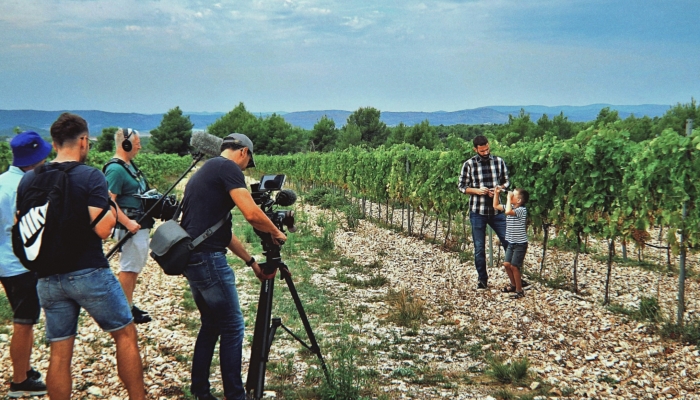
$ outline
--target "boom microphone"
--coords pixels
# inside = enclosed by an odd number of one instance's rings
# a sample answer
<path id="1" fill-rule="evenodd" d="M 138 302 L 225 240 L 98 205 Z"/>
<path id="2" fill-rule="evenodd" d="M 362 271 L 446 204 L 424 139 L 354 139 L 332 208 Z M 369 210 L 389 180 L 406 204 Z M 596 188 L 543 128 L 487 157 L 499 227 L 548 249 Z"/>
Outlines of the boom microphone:
<path id="1" fill-rule="evenodd" d="M 216 157 L 221 154 L 221 146 L 223 139 L 208 133 L 204 132 L 196 132 L 191 135 L 190 145 L 200 152 L 209 156 Z"/>
<path id="2" fill-rule="evenodd" d="M 295 192 L 291 190 L 280 190 L 276 196 L 275 203 L 279 205 L 284 207 L 293 205 L 297 199 Z"/>

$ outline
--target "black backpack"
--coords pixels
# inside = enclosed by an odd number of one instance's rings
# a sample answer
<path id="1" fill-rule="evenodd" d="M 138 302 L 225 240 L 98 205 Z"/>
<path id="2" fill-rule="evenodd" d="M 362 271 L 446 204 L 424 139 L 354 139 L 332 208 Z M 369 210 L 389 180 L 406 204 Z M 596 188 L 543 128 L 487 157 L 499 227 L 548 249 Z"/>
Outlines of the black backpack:
<path id="1" fill-rule="evenodd" d="M 76 217 L 70 205 L 70 193 L 68 193 L 68 171 L 80 165 L 85 165 L 79 162 L 68 162 L 42 165 L 34 169 L 35 175 L 26 189 L 22 192 L 22 197 L 17 199 L 17 222 L 12 229 L 12 240 L 14 252 L 24 267 L 43 276 L 50 275 L 55 268 L 58 262 L 69 263 L 77 259 L 80 254 L 76 249 L 75 243 L 77 238 L 83 236 L 76 232 L 70 232 L 73 227 L 80 223 L 80 218 Z M 108 208 L 90 225 L 90 229 L 101 220 Z"/>

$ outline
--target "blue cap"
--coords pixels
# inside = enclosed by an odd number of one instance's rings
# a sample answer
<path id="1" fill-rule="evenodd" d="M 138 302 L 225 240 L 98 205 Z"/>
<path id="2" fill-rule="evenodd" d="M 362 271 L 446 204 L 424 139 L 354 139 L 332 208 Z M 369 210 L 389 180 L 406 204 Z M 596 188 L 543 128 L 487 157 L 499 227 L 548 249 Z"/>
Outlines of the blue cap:
<path id="1" fill-rule="evenodd" d="M 38 163 L 46 158 L 50 153 L 52 148 L 51 144 L 42 139 L 40 135 L 33 131 L 25 131 L 15 136 L 10 143 L 13 155 L 13 160 L 12 165 L 18 167 L 26 167 Z"/>

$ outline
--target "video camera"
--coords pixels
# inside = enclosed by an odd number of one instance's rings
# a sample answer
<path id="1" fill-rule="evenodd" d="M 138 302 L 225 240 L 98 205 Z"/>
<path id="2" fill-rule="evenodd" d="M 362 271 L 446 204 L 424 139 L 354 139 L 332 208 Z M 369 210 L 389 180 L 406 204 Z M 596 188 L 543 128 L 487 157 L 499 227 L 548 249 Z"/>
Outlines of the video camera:
<path id="1" fill-rule="evenodd" d="M 179 205 L 175 194 L 167 195 L 159 204 L 158 201 L 164 196 L 160 193 L 158 193 L 156 189 L 152 189 L 140 195 L 133 195 L 142 202 L 144 211 L 151 210 L 152 207 L 158 203 L 157 207 L 152 210 L 148 215 L 149 217 L 163 221 L 172 219 Z"/>
<path id="2" fill-rule="evenodd" d="M 294 225 L 294 211 L 288 210 L 281 210 L 277 211 L 273 210 L 274 205 L 285 207 L 293 205 L 296 201 L 297 197 L 294 191 L 287 189 L 282 189 L 286 179 L 286 175 L 264 175 L 261 179 L 259 183 L 251 184 L 252 196 L 255 202 L 278 229 L 284 232 L 285 225 L 289 232 L 295 232 L 296 228 Z M 279 191 L 274 200 L 271 197 L 271 191 Z"/>

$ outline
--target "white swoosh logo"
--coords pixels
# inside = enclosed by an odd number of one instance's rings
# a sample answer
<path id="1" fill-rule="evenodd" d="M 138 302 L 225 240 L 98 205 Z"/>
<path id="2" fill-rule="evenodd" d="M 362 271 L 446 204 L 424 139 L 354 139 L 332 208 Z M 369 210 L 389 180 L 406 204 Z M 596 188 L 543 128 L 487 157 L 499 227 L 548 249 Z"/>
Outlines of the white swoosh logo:
<path id="1" fill-rule="evenodd" d="M 47 209 L 49 204 L 48 201 L 45 205 L 32 208 L 22 217 L 19 223 L 19 230 L 21 235 L 27 258 L 30 261 L 34 261 L 38 256 L 42 241 L 47 213 Z"/>

